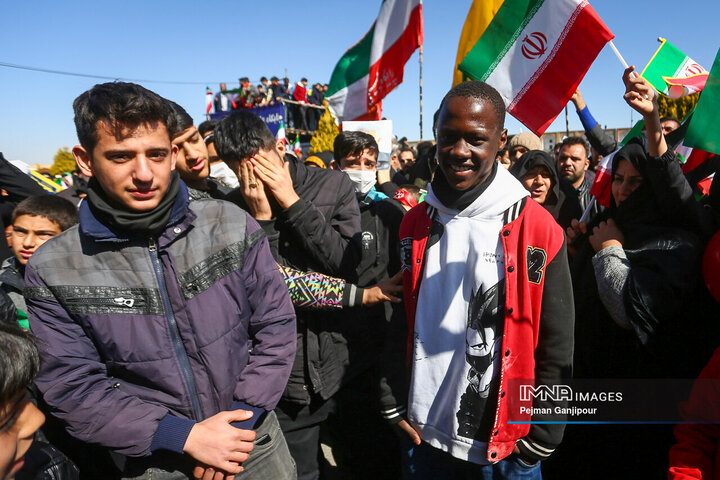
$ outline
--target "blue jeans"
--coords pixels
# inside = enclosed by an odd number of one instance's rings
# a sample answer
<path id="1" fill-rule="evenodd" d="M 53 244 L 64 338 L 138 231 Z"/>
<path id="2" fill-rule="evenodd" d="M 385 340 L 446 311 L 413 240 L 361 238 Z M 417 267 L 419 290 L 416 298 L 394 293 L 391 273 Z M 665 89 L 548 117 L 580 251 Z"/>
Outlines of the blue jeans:
<path id="1" fill-rule="evenodd" d="M 462 479 L 473 480 L 510 480 L 519 479 L 542 480 L 540 462 L 530 466 L 525 464 L 514 455 L 506 458 L 494 464 L 488 465 L 481 465 L 458 459 L 447 453 L 424 442 L 419 446 L 412 445 L 407 440 L 407 447 L 403 452 L 403 479 L 408 480 L 458 480 Z"/>

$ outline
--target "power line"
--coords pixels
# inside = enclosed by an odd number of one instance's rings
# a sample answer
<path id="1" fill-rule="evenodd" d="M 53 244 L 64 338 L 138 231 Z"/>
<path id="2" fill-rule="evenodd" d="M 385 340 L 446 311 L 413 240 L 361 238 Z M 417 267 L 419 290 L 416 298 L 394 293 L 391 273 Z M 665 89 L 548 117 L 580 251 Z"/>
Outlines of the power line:
<path id="1" fill-rule="evenodd" d="M 3 62 L 0 62 L 0 67 L 4 67 L 55 74 L 70 76 L 117 81 L 125 81 L 139 83 L 173 84 L 180 85 L 206 85 L 224 83 L 226 82 L 200 82 L 182 81 L 160 80 L 136 79 L 120 77 L 98 75 L 55 70 L 29 66 L 20 65 Z"/>

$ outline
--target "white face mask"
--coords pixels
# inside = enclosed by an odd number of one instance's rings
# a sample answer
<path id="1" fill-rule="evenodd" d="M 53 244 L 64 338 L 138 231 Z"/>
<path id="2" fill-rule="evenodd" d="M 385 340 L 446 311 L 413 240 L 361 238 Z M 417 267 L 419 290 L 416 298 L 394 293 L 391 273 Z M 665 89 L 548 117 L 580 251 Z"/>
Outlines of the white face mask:
<path id="1" fill-rule="evenodd" d="M 355 185 L 356 192 L 364 195 L 368 193 L 376 183 L 376 170 L 343 170 Z"/>

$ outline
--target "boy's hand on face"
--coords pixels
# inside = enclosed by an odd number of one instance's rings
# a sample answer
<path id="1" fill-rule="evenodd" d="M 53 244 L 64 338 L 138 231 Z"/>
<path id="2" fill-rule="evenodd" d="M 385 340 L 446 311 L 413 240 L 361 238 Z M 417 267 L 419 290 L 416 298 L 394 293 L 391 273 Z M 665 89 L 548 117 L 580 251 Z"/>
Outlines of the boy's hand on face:
<path id="1" fill-rule="evenodd" d="M 252 412 L 244 410 L 233 410 L 219 413 L 205 420 L 194 425 L 189 434 L 184 446 L 184 452 L 205 466 L 195 468 L 209 468 L 221 471 L 223 475 L 234 475 L 242 472 L 243 468 L 240 464 L 248 459 L 253 448 L 256 435 L 255 431 L 239 429 L 231 425 L 231 422 L 242 421 L 246 420 L 252 416 Z M 203 479 L 207 478 L 203 474 Z"/>
<path id="2" fill-rule="evenodd" d="M 253 166 L 254 173 L 268 188 L 282 209 L 287 209 L 300 199 L 294 189 L 289 167 L 289 163 L 283 161 L 279 156 L 266 152 L 260 151 L 250 159 Z"/>
<path id="3" fill-rule="evenodd" d="M 243 162 L 240 167 L 240 179 L 242 186 L 242 194 L 252 216 L 257 220 L 271 220 L 273 214 L 266 192 L 266 187 L 254 174 L 252 165 L 248 162 Z"/>

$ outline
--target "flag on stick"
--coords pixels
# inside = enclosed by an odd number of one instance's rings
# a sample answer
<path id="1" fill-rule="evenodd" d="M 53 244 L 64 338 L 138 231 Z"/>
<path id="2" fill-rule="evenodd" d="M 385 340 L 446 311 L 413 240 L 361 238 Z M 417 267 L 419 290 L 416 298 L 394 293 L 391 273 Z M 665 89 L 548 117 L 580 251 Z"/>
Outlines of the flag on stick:
<path id="1" fill-rule="evenodd" d="M 344 120 L 355 120 L 369 112 L 391 91 L 402 82 L 405 63 L 423 41 L 422 0 L 384 0 L 377 18 L 370 30 L 361 40 L 341 57 L 332 73 L 327 94 L 329 109 L 339 124 Z M 378 107 L 375 114 L 380 111 Z"/>
<path id="2" fill-rule="evenodd" d="M 501 6 L 504 0 L 474 0 L 467 15 L 460 37 L 453 76 L 453 86 L 465 80 L 465 75 L 459 70 L 459 66 L 462 61 L 481 37 L 493 18 L 497 13 Z"/>
<path id="3" fill-rule="evenodd" d="M 206 114 L 208 114 L 211 112 L 213 104 L 213 94 L 210 88 L 206 86 Z"/>
<path id="4" fill-rule="evenodd" d="M 614 36 L 586 0 L 505 0 L 479 40 L 462 61 L 459 68 L 470 79 L 484 81 L 496 88 L 506 102 L 508 112 L 539 136 L 544 132 L 565 106 L 599 52 Z"/>
<path id="5" fill-rule="evenodd" d="M 708 77 L 708 72 L 701 66 L 665 39 L 660 37 L 661 44 L 640 75 L 647 80 L 657 91 L 672 98 L 678 98 L 698 92 L 702 90 Z"/>
<path id="6" fill-rule="evenodd" d="M 720 110 L 720 51 L 718 51 L 703 91 L 695 108 L 683 143 L 688 146 L 717 154 L 720 154 L 720 116 L 717 115 Z"/>

